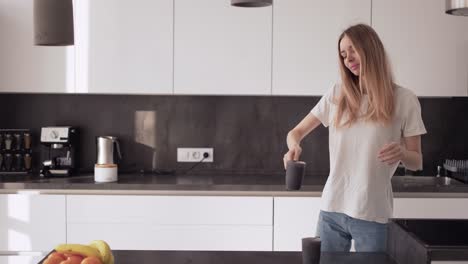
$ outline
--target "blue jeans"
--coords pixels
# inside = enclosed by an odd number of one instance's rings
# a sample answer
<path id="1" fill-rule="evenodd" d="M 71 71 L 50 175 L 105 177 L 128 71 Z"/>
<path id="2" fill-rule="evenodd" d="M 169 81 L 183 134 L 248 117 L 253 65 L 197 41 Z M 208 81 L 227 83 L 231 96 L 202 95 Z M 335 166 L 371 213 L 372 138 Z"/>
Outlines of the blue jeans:
<path id="1" fill-rule="evenodd" d="M 375 222 L 362 220 L 354 218 L 342 213 L 321 211 L 319 216 L 318 227 L 318 233 L 321 239 L 321 251 L 348 252 L 351 247 L 351 240 L 354 240 L 354 247 L 357 252 L 384 252 L 386 249 L 387 229 L 387 225 Z"/>

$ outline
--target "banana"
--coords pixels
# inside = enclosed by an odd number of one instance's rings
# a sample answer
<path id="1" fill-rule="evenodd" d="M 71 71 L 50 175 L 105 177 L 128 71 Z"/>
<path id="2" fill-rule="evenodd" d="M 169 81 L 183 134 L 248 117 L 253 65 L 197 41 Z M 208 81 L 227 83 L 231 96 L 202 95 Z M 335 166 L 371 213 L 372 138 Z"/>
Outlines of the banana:
<path id="1" fill-rule="evenodd" d="M 105 241 L 101 240 L 95 240 L 93 241 L 88 245 L 98 250 L 101 256 L 101 261 L 102 259 L 103 264 L 109 264 L 110 259 L 112 254 L 110 247 Z"/>
<path id="2" fill-rule="evenodd" d="M 93 247 L 80 244 L 59 244 L 59 245 L 55 247 L 55 250 L 60 253 L 67 253 L 78 254 L 86 257 L 91 256 L 98 257 L 96 258 L 102 259 L 99 251 Z"/>

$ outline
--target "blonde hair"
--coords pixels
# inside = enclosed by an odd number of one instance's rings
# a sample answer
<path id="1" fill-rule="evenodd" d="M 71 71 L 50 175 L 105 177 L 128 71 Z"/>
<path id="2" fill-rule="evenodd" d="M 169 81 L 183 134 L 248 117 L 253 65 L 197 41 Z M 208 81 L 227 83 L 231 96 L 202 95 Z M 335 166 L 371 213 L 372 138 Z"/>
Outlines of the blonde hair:
<path id="1" fill-rule="evenodd" d="M 341 94 L 337 98 L 338 109 L 335 118 L 336 127 L 350 126 L 360 118 L 369 121 L 387 124 L 392 120 L 394 109 L 394 87 L 393 78 L 390 65 L 383 45 L 377 34 L 370 26 L 362 24 L 358 24 L 348 28 L 340 35 L 338 43 L 338 50 L 342 83 Z M 340 44 L 345 35 L 349 38 L 353 44 L 355 50 L 360 57 L 360 66 L 361 68 L 359 76 L 355 76 L 344 64 L 342 57 L 340 55 Z M 364 116 L 360 116 L 360 106 L 365 92 L 367 92 L 369 105 L 367 111 Z M 345 113 L 348 119 L 343 123 Z"/>

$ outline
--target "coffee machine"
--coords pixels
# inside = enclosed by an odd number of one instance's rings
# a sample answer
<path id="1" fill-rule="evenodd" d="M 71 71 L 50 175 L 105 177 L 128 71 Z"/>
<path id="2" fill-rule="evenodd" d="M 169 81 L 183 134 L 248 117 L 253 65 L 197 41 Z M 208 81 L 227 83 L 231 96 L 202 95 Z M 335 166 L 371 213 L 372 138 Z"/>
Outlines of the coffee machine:
<path id="1" fill-rule="evenodd" d="M 47 148 L 46 153 L 47 151 L 46 157 L 42 162 L 42 168 L 39 174 L 43 177 L 66 177 L 71 175 L 76 172 L 77 166 L 77 150 L 79 137 L 78 136 L 78 130 L 76 127 L 66 126 L 61 127 L 41 127 L 41 138 L 40 140 L 41 144 Z"/>

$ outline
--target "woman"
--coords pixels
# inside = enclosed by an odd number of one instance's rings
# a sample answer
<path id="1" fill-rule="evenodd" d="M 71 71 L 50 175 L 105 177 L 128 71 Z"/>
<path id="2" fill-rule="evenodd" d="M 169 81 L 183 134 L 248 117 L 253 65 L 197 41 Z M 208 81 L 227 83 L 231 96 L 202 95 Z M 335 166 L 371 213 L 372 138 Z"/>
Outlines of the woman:
<path id="1" fill-rule="evenodd" d="M 322 251 L 349 251 L 353 239 L 356 251 L 377 252 L 386 250 L 386 224 L 392 215 L 393 205 L 393 195 L 391 185 L 391 179 L 400 161 L 410 170 L 422 170 L 421 135 L 427 133 L 421 118 L 420 106 L 416 96 L 409 90 L 394 84 L 390 67 L 383 45 L 377 34 L 370 26 L 359 24 L 346 29 L 339 38 L 338 47 L 342 83 L 336 85 L 326 93 L 312 110 L 287 136 L 288 151 L 284 156 L 285 167 L 288 160 L 298 160 L 302 150 L 300 146 L 301 140 L 321 123 L 329 129 L 330 173 L 322 194 L 322 209 L 319 216 L 318 233 L 322 241 Z"/>

